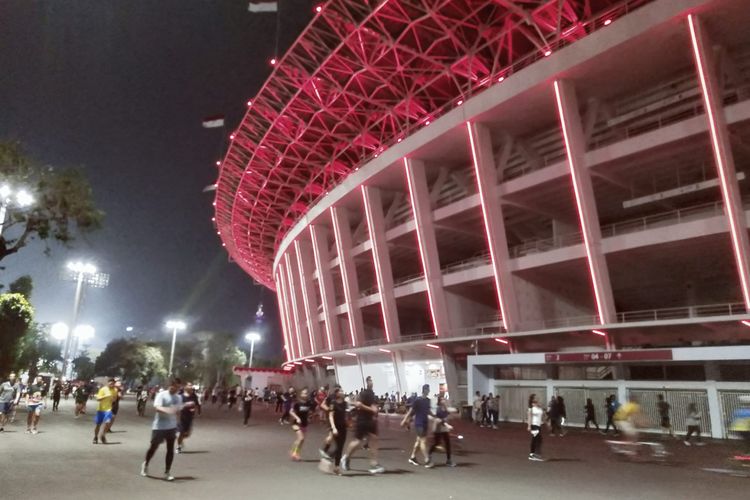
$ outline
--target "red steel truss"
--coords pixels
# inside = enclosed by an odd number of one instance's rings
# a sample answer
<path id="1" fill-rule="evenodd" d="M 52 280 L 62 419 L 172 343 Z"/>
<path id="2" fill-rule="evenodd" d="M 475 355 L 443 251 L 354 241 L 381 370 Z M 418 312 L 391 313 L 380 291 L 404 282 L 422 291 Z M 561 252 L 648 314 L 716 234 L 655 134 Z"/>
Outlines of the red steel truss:
<path id="1" fill-rule="evenodd" d="M 282 59 L 251 104 L 237 130 L 230 137 L 232 143 L 221 165 L 214 204 L 217 229 L 232 258 L 258 282 L 273 289 L 272 263 L 277 248 L 286 233 L 304 213 L 352 171 L 465 100 L 563 46 L 572 43 L 650 0 L 329 0 Z"/>

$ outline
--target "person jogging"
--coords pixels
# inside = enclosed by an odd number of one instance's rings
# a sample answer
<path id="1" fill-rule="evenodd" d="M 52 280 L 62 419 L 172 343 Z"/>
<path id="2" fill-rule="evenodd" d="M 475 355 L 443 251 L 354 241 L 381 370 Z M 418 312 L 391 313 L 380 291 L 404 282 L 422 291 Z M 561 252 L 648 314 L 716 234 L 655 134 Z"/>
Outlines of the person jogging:
<path id="1" fill-rule="evenodd" d="M 402 420 L 401 426 L 405 427 L 410 423 L 413 417 L 416 434 L 416 437 L 408 463 L 418 466 L 419 464 L 416 458 L 417 448 L 421 451 L 424 459 L 426 468 L 431 468 L 434 466 L 430 460 L 427 445 L 428 429 L 430 417 L 434 416 L 431 410 L 431 403 L 429 397 L 430 385 L 425 383 L 422 387 L 422 395 L 415 400 L 412 406 Z"/>
<path id="2" fill-rule="evenodd" d="M 335 386 L 332 396 L 329 396 L 330 402 L 328 405 L 328 421 L 330 425 L 331 434 L 335 443 L 336 447 L 333 458 L 334 467 L 332 472 L 337 475 L 341 475 L 341 470 L 340 466 L 347 435 L 347 415 L 348 407 L 343 390 L 339 386 Z"/>
<path id="3" fill-rule="evenodd" d="M 370 466 L 369 472 L 373 474 L 380 474 L 386 470 L 377 462 L 378 443 L 377 426 L 377 416 L 378 412 L 377 399 L 372 389 L 373 385 L 372 379 L 369 375 L 366 379 L 367 387 L 359 393 L 359 397 L 354 406 L 357 412 L 355 439 L 351 441 L 341 459 L 341 470 L 348 471 L 352 454 L 361 447 L 366 437 L 369 444 Z"/>
<path id="4" fill-rule="evenodd" d="M 291 456 L 292 460 L 297 461 L 301 460 L 300 454 L 304 441 L 310 419 L 315 406 L 314 400 L 310 399 L 308 390 L 305 388 L 300 391 L 299 396 L 290 410 L 290 417 L 293 422 L 292 429 L 295 433 L 296 437 L 291 450 Z"/>
<path id="5" fill-rule="evenodd" d="M 27 425 L 26 434 L 38 434 L 38 424 L 40 420 L 41 412 L 44 405 L 42 393 L 44 389 L 42 377 L 37 376 L 32 384 L 29 385 L 26 389 L 25 401 L 27 410 Z"/>
<path id="6" fill-rule="evenodd" d="M 182 382 L 176 378 L 170 381 L 167 391 L 163 390 L 158 393 L 154 401 L 155 416 L 152 426 L 151 443 L 141 467 L 141 476 L 148 476 L 148 466 L 156 451 L 162 442 L 166 441 L 165 471 L 163 476 L 166 481 L 175 480 L 171 473 L 171 468 L 173 461 L 177 427 L 177 416 L 181 407 L 181 398 L 177 393 Z"/>
<path id="7" fill-rule="evenodd" d="M 115 387 L 115 380 L 110 378 L 107 384 L 99 389 L 95 397 L 98 402 L 98 406 L 95 418 L 95 424 L 93 444 L 98 444 L 100 439 L 102 444 L 107 444 L 106 436 L 112 421 L 113 416 L 112 411 L 113 400 L 117 397 L 117 390 Z M 100 428 L 104 423 L 104 429 L 99 437 Z"/>
<path id="8" fill-rule="evenodd" d="M 181 453 L 184 445 L 184 441 L 192 435 L 193 421 L 196 414 L 201 415 L 201 406 L 199 400 L 192 383 L 188 382 L 185 387 L 184 392 L 181 397 L 181 403 L 182 405 L 179 416 L 179 435 L 177 443 L 177 453 Z"/>

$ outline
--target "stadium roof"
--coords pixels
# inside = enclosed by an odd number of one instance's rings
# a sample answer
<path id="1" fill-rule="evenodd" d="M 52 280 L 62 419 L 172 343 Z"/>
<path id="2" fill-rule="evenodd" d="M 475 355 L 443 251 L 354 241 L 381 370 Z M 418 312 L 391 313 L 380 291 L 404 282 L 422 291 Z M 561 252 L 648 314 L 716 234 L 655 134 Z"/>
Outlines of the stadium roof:
<path id="1" fill-rule="evenodd" d="M 256 97 L 249 102 L 245 117 L 230 137 L 231 145 L 220 167 L 215 203 L 217 231 L 232 258 L 259 283 L 274 289 L 272 266 L 275 252 L 283 237 L 302 215 L 354 170 L 472 96 L 565 45 L 570 44 L 651 0 L 616 1 L 612 0 L 332 0 L 317 7 L 315 17 L 280 61 Z"/>

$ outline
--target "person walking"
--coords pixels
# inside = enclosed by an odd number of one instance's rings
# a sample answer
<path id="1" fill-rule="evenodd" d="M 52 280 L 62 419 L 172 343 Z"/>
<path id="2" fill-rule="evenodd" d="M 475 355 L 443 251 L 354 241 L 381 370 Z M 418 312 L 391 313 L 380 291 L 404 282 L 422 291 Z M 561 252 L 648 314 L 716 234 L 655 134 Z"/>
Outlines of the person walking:
<path id="1" fill-rule="evenodd" d="M 175 378 L 170 381 L 168 389 L 160 391 L 154 402 L 155 415 L 153 423 L 150 446 L 146 453 L 145 460 L 141 466 L 141 476 L 148 477 L 148 467 L 150 462 L 161 443 L 166 441 L 165 471 L 163 476 L 166 481 L 175 480 L 171 473 L 171 468 L 173 461 L 177 427 L 177 415 L 181 408 L 181 398 L 177 394 L 181 384 L 180 379 Z"/>
<path id="2" fill-rule="evenodd" d="M 13 408 L 18 402 L 20 395 L 20 387 L 15 373 L 11 372 L 7 380 L 0 385 L 0 432 L 4 431 L 4 427 L 8 422 L 10 415 L 12 414 Z"/>
<path id="3" fill-rule="evenodd" d="M 52 396 L 53 403 L 52 410 L 53 412 L 57 412 L 59 407 L 60 400 L 62 395 L 62 386 L 59 380 L 53 385 Z"/>
<path id="4" fill-rule="evenodd" d="M 475 394 L 472 407 L 473 413 L 473 421 L 477 426 L 481 426 L 482 420 L 481 412 L 482 408 L 482 398 L 480 394 L 480 391 L 476 391 Z"/>
<path id="5" fill-rule="evenodd" d="M 665 399 L 663 394 L 658 394 L 657 399 L 657 408 L 660 418 L 660 425 L 662 429 L 663 437 L 667 435 L 674 438 L 673 430 L 671 424 L 670 416 L 670 412 L 671 406 Z"/>
<path id="6" fill-rule="evenodd" d="M 250 417 L 251 417 L 253 400 L 255 396 L 253 391 L 251 388 L 247 388 L 244 392 L 242 402 L 244 418 L 243 421 L 243 425 L 247 428 Z"/>
<path id="7" fill-rule="evenodd" d="M 386 470 L 377 462 L 378 443 L 377 424 L 376 420 L 378 412 L 377 399 L 372 389 L 373 385 L 372 379 L 369 375 L 366 379 L 366 388 L 360 392 L 354 406 L 357 411 L 355 439 L 351 441 L 341 459 L 341 469 L 345 471 L 349 469 L 349 464 L 353 453 L 360 448 L 366 438 L 369 445 L 370 467 L 369 472 L 373 474 L 380 474 Z"/>
<path id="8" fill-rule="evenodd" d="M 119 411 L 119 404 L 122 397 L 122 382 L 117 377 L 115 380 L 114 394 L 112 400 L 112 417 L 110 422 L 105 432 L 110 433 L 113 426 L 116 420 L 117 415 Z"/>
<path id="9" fill-rule="evenodd" d="M 88 400 L 90 396 L 90 390 L 88 384 L 82 382 L 79 384 L 75 394 L 75 413 L 74 411 L 75 418 L 79 418 L 80 414 L 86 414 L 85 408 Z"/>
<path id="10" fill-rule="evenodd" d="M 113 402 L 117 395 L 117 390 L 115 387 L 115 380 L 111 377 L 105 386 L 100 388 L 95 397 L 98 402 L 98 406 L 95 418 L 95 424 L 93 444 L 98 444 L 100 439 L 102 444 L 107 444 L 106 435 L 113 419 L 112 408 Z M 104 429 L 99 438 L 100 427 L 104 424 Z"/>
<path id="11" fill-rule="evenodd" d="M 619 434 L 619 430 L 614 421 L 614 416 L 619 407 L 619 403 L 618 403 L 614 394 L 612 394 L 605 399 L 605 408 L 607 419 L 605 429 L 602 433 L 606 435 L 609 431 L 610 426 L 611 426 L 615 435 Z"/>
<path id="12" fill-rule="evenodd" d="M 550 436 L 556 436 L 554 435 L 562 436 L 561 420 L 562 418 L 558 401 L 557 397 L 553 395 L 550 400 L 546 412 L 548 416 L 550 425 Z"/>
<path id="13" fill-rule="evenodd" d="M 436 421 L 435 428 L 433 435 L 433 443 L 428 452 L 428 463 L 434 463 L 432 457 L 436 449 L 442 444 L 446 454 L 446 466 L 454 468 L 456 464 L 451 460 L 451 451 L 450 432 L 453 428 L 448 422 L 451 412 L 444 397 L 439 396 L 435 413 L 435 417 Z"/>
<path id="14" fill-rule="evenodd" d="M 584 405 L 585 421 L 584 427 L 587 431 L 590 428 L 588 424 L 592 422 L 598 432 L 600 430 L 598 424 L 596 420 L 595 408 L 591 398 L 587 398 L 585 407 Z"/>
<path id="15" fill-rule="evenodd" d="M 191 436 L 192 432 L 194 415 L 201 413 L 201 406 L 199 400 L 192 383 L 188 382 L 181 397 L 181 406 L 179 423 L 178 427 L 179 435 L 177 442 L 177 453 L 182 453 L 185 440 Z"/>
<path id="16" fill-rule="evenodd" d="M 43 381 L 42 377 L 37 376 L 32 384 L 28 385 L 26 389 L 25 401 L 27 410 L 27 425 L 26 434 L 34 434 L 34 435 L 38 433 L 38 424 L 40 420 L 41 412 L 44 405 L 42 394 L 44 390 Z"/>
<path id="17" fill-rule="evenodd" d="M 413 465 L 420 465 L 416 458 L 416 453 L 418 449 L 421 451 L 425 462 L 425 468 L 431 468 L 435 466 L 430 460 L 427 445 L 429 418 L 433 416 L 429 394 L 430 388 L 429 384 L 422 385 L 422 395 L 415 400 L 412 406 L 402 420 L 401 425 L 403 428 L 409 425 L 413 417 L 416 434 L 416 438 L 408 462 Z"/>
<path id="18" fill-rule="evenodd" d="M 696 446 L 702 446 L 706 443 L 701 442 L 701 432 L 700 428 L 701 422 L 701 413 L 699 412 L 695 403 L 690 403 L 687 408 L 687 418 L 686 416 L 687 434 L 684 443 L 687 446 L 691 446 L 690 438 L 695 433 L 697 440 L 695 443 Z"/>
<path id="19" fill-rule="evenodd" d="M 528 459 L 532 461 L 545 461 L 541 456 L 542 438 L 542 433 L 541 429 L 545 416 L 545 412 L 541 407 L 535 393 L 531 394 L 529 398 L 527 417 L 527 431 L 531 434 L 530 451 Z"/>

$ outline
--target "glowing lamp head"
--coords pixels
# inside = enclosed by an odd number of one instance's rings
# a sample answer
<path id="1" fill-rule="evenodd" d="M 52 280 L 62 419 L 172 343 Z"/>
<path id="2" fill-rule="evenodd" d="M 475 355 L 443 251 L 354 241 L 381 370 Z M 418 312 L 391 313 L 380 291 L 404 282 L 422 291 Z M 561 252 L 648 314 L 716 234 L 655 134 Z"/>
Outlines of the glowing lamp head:
<path id="1" fill-rule="evenodd" d="M 74 336 L 83 341 L 88 340 L 94 337 L 95 331 L 94 327 L 90 325 L 79 325 L 74 328 L 73 332 Z"/>
<path id="2" fill-rule="evenodd" d="M 257 342 L 261 340 L 261 335 L 256 332 L 247 332 L 245 336 L 245 340 L 252 343 Z"/>
<path id="3" fill-rule="evenodd" d="M 168 320 L 166 323 L 166 327 L 169 329 L 178 331 L 186 329 L 187 326 L 185 322 L 180 320 Z"/>
<path id="4" fill-rule="evenodd" d="M 221 166 L 221 162 L 222 161 L 218 160 L 215 162 L 216 166 Z"/>
<path id="5" fill-rule="evenodd" d="M 229 140 L 234 140 L 235 138 L 235 134 L 233 133 L 234 134 L 230 134 L 229 138 L 231 139 Z"/>
<path id="6" fill-rule="evenodd" d="M 0 197 L 4 200 L 8 199 L 11 195 L 12 191 L 9 185 L 5 184 L 4 184 L 0 186 Z"/>
<path id="7" fill-rule="evenodd" d="M 504 76 L 500 76 L 497 81 L 499 83 L 503 82 L 505 78 Z"/>
<path id="8" fill-rule="evenodd" d="M 611 24 L 612 22 L 612 20 L 610 19 L 606 19 L 603 24 L 605 25 L 603 26 L 607 26 Z"/>
<path id="9" fill-rule="evenodd" d="M 550 56 L 552 53 L 552 51 L 548 49 L 546 51 L 545 49 L 544 56 L 546 57 Z"/>
<path id="10" fill-rule="evenodd" d="M 322 10 L 322 6 L 319 5 L 315 7 L 315 11 L 316 13 L 320 13 Z"/>
<path id="11" fill-rule="evenodd" d="M 593 333 L 600 336 L 605 337 L 607 336 L 607 333 L 601 330 L 593 329 L 592 332 Z"/>
<path id="12" fill-rule="evenodd" d="M 34 198 L 27 190 L 21 190 L 16 193 L 16 200 L 17 204 L 21 207 L 26 207 L 32 205 L 34 202 Z"/>
<path id="13" fill-rule="evenodd" d="M 59 322 L 52 325 L 50 331 L 50 335 L 57 340 L 64 340 L 67 336 L 69 332 L 68 326 L 65 323 Z"/>
<path id="14" fill-rule="evenodd" d="M 501 343 L 507 345 L 509 344 L 509 341 L 505 339 L 499 338 L 495 338 L 494 340 L 499 343 Z"/>
<path id="15" fill-rule="evenodd" d="M 252 101 L 250 100 L 248 100 L 246 104 L 247 104 L 248 107 L 252 106 Z"/>
<path id="16" fill-rule="evenodd" d="M 273 66 L 277 64 L 277 60 L 276 58 L 272 58 L 270 61 L 270 64 Z"/>

